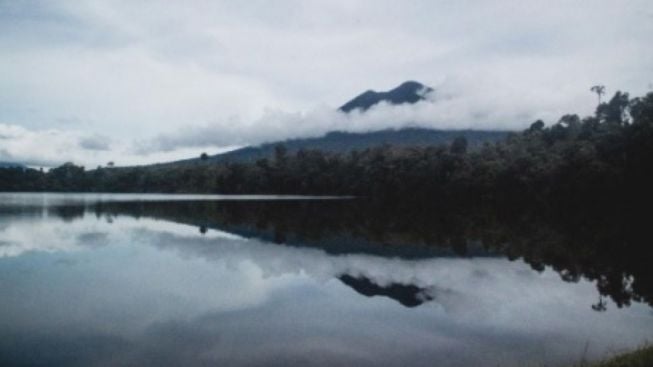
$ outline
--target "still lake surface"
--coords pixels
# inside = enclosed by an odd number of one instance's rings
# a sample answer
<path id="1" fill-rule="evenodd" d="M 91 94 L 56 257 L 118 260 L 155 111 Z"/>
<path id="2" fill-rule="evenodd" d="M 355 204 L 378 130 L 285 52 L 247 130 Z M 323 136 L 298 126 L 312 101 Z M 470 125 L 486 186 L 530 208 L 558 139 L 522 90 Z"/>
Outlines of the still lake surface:
<path id="1" fill-rule="evenodd" d="M 535 265 L 518 255 L 505 253 L 470 235 L 451 245 L 449 237 L 417 230 L 392 221 L 405 215 L 401 212 L 355 211 L 356 200 L 321 200 L 313 198 L 243 197 L 181 195 L 0 194 L 0 366 L 144 366 L 271 365 L 442 366 L 561 366 L 599 358 L 653 341 L 653 307 L 636 297 L 621 308 L 609 295 L 601 295 L 596 279 L 581 276 L 569 281 L 570 275 L 550 264 Z"/>

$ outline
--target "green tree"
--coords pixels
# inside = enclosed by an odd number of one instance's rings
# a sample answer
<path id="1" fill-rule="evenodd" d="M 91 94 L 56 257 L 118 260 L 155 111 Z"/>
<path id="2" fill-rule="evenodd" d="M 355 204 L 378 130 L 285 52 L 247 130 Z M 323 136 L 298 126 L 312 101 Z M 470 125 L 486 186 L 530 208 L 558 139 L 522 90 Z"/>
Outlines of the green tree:
<path id="1" fill-rule="evenodd" d="M 288 157 L 287 150 L 286 146 L 282 144 L 279 144 L 275 146 L 274 151 L 275 163 L 279 166 L 283 166 L 287 163 Z"/>
<path id="2" fill-rule="evenodd" d="M 466 138 L 462 136 L 455 138 L 451 145 L 450 150 L 451 153 L 454 154 L 461 155 L 466 153 L 467 151 L 468 143 Z"/>
<path id="3" fill-rule="evenodd" d="M 536 132 L 541 131 L 544 129 L 545 125 L 543 121 L 542 120 L 538 120 L 533 123 L 530 126 L 528 130 L 530 132 Z"/>
<path id="4" fill-rule="evenodd" d="M 627 113 L 630 103 L 629 97 L 628 93 L 624 93 L 617 91 L 613 97 L 606 103 L 601 104 L 597 109 L 597 115 L 600 121 L 603 122 L 620 125 L 627 122 Z"/>
<path id="5" fill-rule="evenodd" d="M 601 85 L 595 85 L 591 87 L 590 90 L 591 91 L 597 94 L 598 100 L 598 105 L 602 104 L 601 103 L 601 97 L 604 93 L 605 95 L 605 86 Z"/>

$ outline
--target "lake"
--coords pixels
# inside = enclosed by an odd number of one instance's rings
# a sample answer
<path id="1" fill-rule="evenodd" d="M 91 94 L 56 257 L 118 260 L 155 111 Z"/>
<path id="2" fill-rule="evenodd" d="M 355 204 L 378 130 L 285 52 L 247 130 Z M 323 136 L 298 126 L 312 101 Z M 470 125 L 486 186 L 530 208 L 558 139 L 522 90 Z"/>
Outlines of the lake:
<path id="1" fill-rule="evenodd" d="M 618 257 L 610 246 L 621 232 L 600 226 L 570 230 L 563 224 L 513 218 L 511 214 L 450 212 L 442 209 L 435 213 L 369 206 L 355 199 L 242 196 L 65 194 L 0 194 L 0 366 L 204 366 L 208 365 L 253 366 L 484 366 L 562 366 L 612 355 L 653 340 L 653 317 L 650 257 Z"/>

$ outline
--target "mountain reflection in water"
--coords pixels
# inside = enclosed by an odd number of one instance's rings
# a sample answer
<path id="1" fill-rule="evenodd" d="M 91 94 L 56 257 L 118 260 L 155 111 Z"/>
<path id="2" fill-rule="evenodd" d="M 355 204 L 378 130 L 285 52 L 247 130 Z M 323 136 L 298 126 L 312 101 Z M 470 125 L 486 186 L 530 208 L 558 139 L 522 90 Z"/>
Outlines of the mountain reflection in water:
<path id="1" fill-rule="evenodd" d="M 377 296 L 385 296 L 395 300 L 406 307 L 415 307 L 420 305 L 427 301 L 433 300 L 432 296 L 428 294 L 428 290 L 414 285 L 408 285 L 393 283 L 386 286 L 380 286 L 376 284 L 371 280 L 365 277 L 358 278 L 346 274 L 338 277 L 341 281 L 359 293 L 368 297 Z"/>
<path id="2" fill-rule="evenodd" d="M 330 201 L 209 201 L 115 199 L 77 200 L 74 195 L 44 204 L 38 194 L 26 201 L 16 197 L 0 201 L 0 324 L 0 365 L 306 365 L 462 365 L 564 365 L 577 362 L 588 344 L 587 358 L 599 358 L 612 351 L 635 346 L 653 337 L 653 314 L 651 310 L 651 279 L 637 222 L 602 216 L 551 218 L 525 211 L 515 215 L 494 208 L 469 212 L 447 208 L 380 207 L 360 200 Z"/>

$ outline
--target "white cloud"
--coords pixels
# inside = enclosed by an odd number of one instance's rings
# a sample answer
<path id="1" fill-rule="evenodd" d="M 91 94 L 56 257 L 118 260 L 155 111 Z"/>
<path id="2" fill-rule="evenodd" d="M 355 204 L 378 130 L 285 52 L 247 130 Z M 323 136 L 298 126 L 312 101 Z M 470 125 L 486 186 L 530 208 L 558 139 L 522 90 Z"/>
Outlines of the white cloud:
<path id="1" fill-rule="evenodd" d="M 17 162 L 34 167 L 53 167 L 68 162 L 84 165 L 88 168 L 94 168 L 99 165 L 104 165 L 111 161 L 118 165 L 130 165 L 175 160 L 198 156 L 203 152 L 216 153 L 233 148 L 218 148 L 207 146 L 196 146 L 188 148 L 180 148 L 173 151 L 163 152 L 136 153 L 131 142 L 113 141 L 106 137 L 93 134 L 88 134 L 75 130 L 45 129 L 29 129 L 16 125 L 0 123 L 0 161 L 11 162 Z"/>
<path id="2" fill-rule="evenodd" d="M 12 161 L 17 160 L 25 164 L 33 166 L 50 166 L 55 164 L 61 160 L 65 161 L 76 157 L 83 150 L 78 143 L 81 139 L 87 139 L 81 134 L 51 129 L 36 131 L 32 131 L 16 125 L 0 124 L 0 143 L 2 147 L 2 152 L 0 156 L 0 160 Z"/>
<path id="3" fill-rule="evenodd" d="M 645 93 L 652 80 L 653 49 L 649 48 L 653 5 L 647 0 L 609 1 L 553 1 L 542 3 L 515 1 L 456 2 L 416 1 L 402 4 L 390 1 L 281 1 L 273 3 L 254 1 L 244 3 L 195 1 L 178 3 L 148 1 L 0 2 L 0 121 L 36 131 L 58 130 L 63 134 L 108 137 L 113 142 L 109 148 L 116 161 L 150 162 L 148 157 L 124 157 L 132 151 L 194 147 L 204 144 L 238 145 L 294 136 L 317 135 L 331 124 L 338 126 L 352 121 L 321 121 L 319 117 L 366 89 L 386 90 L 410 78 L 433 86 L 453 98 L 439 107 L 420 107 L 419 115 L 432 125 L 461 124 L 506 127 L 524 127 L 533 116 L 553 119 L 562 113 L 592 111 L 594 100 L 587 88 L 598 83 L 637 94 Z M 381 125 L 405 123 L 389 119 L 406 112 L 388 111 L 390 117 L 367 117 L 351 122 L 363 126 L 379 120 Z M 183 131 L 178 141 L 139 147 L 140 142 L 162 141 Z M 2 147 L 18 158 L 51 159 L 32 151 L 28 157 Z M 93 156 L 71 154 L 76 161 L 95 162 Z M 205 137 L 217 128 L 220 137 Z"/>
<path id="4" fill-rule="evenodd" d="M 171 151 L 181 147 L 235 144 L 239 145 L 256 144 L 295 138 L 315 137 L 333 131 L 363 132 L 384 129 L 411 127 L 422 127 L 438 129 L 519 130 L 528 126 L 538 118 L 551 123 L 555 122 L 560 116 L 569 111 L 587 114 L 591 112 L 593 96 L 584 89 L 566 94 L 564 100 L 558 95 L 534 89 L 523 92 L 519 87 L 507 87 L 496 91 L 491 78 L 452 78 L 445 79 L 426 100 L 413 104 L 394 105 L 381 103 L 364 112 L 358 110 L 345 114 L 333 107 L 324 105 L 305 112 L 290 113 L 279 110 L 267 109 L 260 118 L 252 121 L 245 121 L 235 118 L 214 121 L 207 124 L 186 126 L 173 132 L 165 133 L 141 144 L 139 152 Z M 586 108 L 577 109 L 579 105 Z"/>

